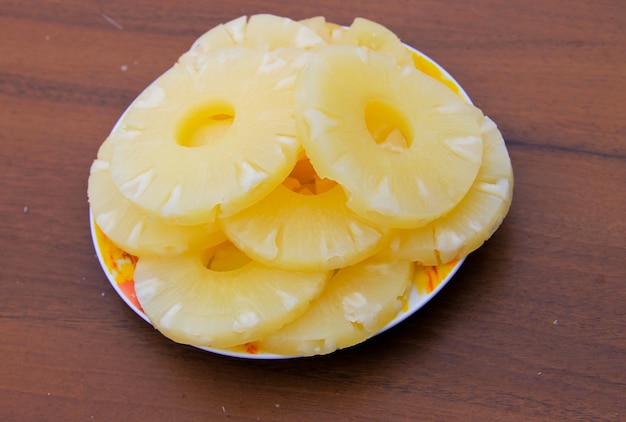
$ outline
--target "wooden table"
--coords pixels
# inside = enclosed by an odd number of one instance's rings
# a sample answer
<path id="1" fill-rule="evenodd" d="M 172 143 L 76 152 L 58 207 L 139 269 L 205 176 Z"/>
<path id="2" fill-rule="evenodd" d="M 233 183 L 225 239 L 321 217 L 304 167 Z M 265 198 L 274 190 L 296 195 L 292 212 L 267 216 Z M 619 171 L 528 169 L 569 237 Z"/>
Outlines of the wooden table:
<path id="1" fill-rule="evenodd" d="M 0 0 L 0 285 L 0 421 L 220 420 L 626 420 L 626 194 L 626 88 L 626 3 L 620 0 L 438 1 L 247 1 L 33 1 Z M 164 71 L 208 28 L 239 16 L 265 12 L 300 19 L 322 14 L 330 21 L 346 25 L 360 15 L 387 25 L 406 42 L 432 57 L 457 78 L 478 106 L 498 123 L 508 143 L 516 178 L 513 206 L 503 225 L 481 249 L 471 254 L 456 276 L 428 305 L 399 326 L 359 346 L 323 357 L 274 361 L 243 360 L 212 354 L 168 341 L 131 311 L 113 290 L 96 259 L 90 235 L 86 194 L 88 170 L 99 146 L 124 109 L 145 86 Z"/>

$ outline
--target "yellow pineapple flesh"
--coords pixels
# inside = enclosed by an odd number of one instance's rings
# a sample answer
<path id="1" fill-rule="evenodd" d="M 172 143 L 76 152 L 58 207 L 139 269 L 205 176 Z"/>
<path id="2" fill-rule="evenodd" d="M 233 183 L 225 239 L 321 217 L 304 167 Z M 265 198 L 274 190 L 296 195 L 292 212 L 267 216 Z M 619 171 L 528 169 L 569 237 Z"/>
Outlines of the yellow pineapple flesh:
<path id="1" fill-rule="evenodd" d="M 364 18 L 355 18 L 353 22 L 348 29 L 348 36 L 354 37 L 357 41 L 358 46 L 366 47 L 371 50 L 390 55 L 401 65 L 413 65 L 413 59 L 411 53 L 402 43 L 395 33 L 384 26 L 380 24 Z"/>
<path id="2" fill-rule="evenodd" d="M 418 229 L 398 231 L 391 242 L 389 249 L 381 254 L 388 257 L 393 256 L 397 258 L 418 261 L 425 265 L 436 265 L 464 257 L 478 248 L 491 236 L 500 225 L 508 211 L 511 203 L 514 178 L 510 161 L 503 137 L 494 122 L 489 117 L 484 117 L 481 126 L 484 145 L 482 165 L 474 182 L 468 192 L 458 205 L 444 216 Z"/>
<path id="3" fill-rule="evenodd" d="M 347 28 L 331 22 L 328 22 L 322 15 L 310 18 L 304 19 L 299 22 L 313 30 L 317 34 L 328 44 L 358 45 L 358 41 L 354 34 L 350 34 Z"/>
<path id="4" fill-rule="evenodd" d="M 287 175 L 296 162 L 301 146 L 296 136 L 293 116 L 293 83 L 302 52 L 296 49 L 271 51 L 241 47 L 220 49 L 176 66 L 162 76 L 141 95 L 122 118 L 120 130 L 114 133 L 111 161 L 111 174 L 116 185 L 123 195 L 148 212 L 184 224 L 210 223 L 216 212 L 234 213 L 255 202 L 273 190 Z"/>
<path id="5" fill-rule="evenodd" d="M 296 167 L 284 184 L 279 185 L 274 191 L 257 203 L 236 214 L 220 220 L 227 237 L 253 259 L 270 266 L 287 270 L 318 271 L 340 268 L 360 261 L 375 253 L 385 245 L 387 229 L 378 226 L 360 217 L 347 207 L 345 193 L 339 185 L 321 181 L 310 167 L 301 165 Z M 302 160 L 298 163 L 307 163 L 309 160 Z"/>
<path id="6" fill-rule="evenodd" d="M 233 47 L 240 43 L 239 39 L 243 37 L 238 35 L 244 33 L 247 22 L 246 16 L 242 16 L 226 23 L 218 25 L 212 28 L 197 39 L 186 54 L 191 54 L 195 55 L 199 54 L 203 54 L 216 49 L 226 47 Z"/>
<path id="7" fill-rule="evenodd" d="M 371 50 L 390 55 L 401 65 L 412 65 L 413 61 L 412 54 L 403 44 L 397 36 L 385 26 L 364 18 L 355 18 L 349 27 L 345 27 L 329 22 L 322 16 L 312 17 L 299 22 L 312 29 L 328 44 L 356 46 L 360 46 Z"/>
<path id="8" fill-rule="evenodd" d="M 268 14 L 258 14 L 250 17 L 247 28 L 246 35 L 248 42 L 256 44 L 261 43 L 267 43 L 270 48 L 288 47 L 292 47 L 304 49 L 310 49 L 324 45 L 325 43 L 315 32 L 306 26 L 289 18 L 279 17 Z"/>
<path id="9" fill-rule="evenodd" d="M 189 51 L 194 54 L 204 54 L 221 47 L 232 47 L 238 45 L 252 47 L 265 46 L 270 50 L 281 48 L 292 48 L 311 49 L 325 44 L 324 40 L 312 29 L 307 26 L 288 18 L 267 14 L 257 14 L 249 17 L 243 16 L 224 24 L 219 25 L 208 31 L 196 40 Z"/>
<path id="10" fill-rule="evenodd" d="M 198 249 L 205 249 L 222 242 L 227 238 L 216 223 L 192 225 L 177 225 L 158 217 L 147 214 L 126 198 L 117 190 L 110 173 L 111 138 L 107 138 L 100 147 L 97 158 L 92 164 L 88 181 L 88 196 L 92 213 L 97 224 L 107 237 L 119 247 L 136 256 L 175 254 Z"/>
<path id="11" fill-rule="evenodd" d="M 389 56 L 360 47 L 332 45 L 317 52 L 297 80 L 295 109 L 299 135 L 307 155 L 319 175 L 338 182 L 348 193 L 348 206 L 360 215 L 373 222 L 398 228 L 413 228 L 427 223 L 451 210 L 467 192 L 477 174 L 482 158 L 482 140 L 474 106 L 466 103 L 442 83 L 409 66 L 401 67 Z"/>
<path id="12" fill-rule="evenodd" d="M 180 343 L 217 348 L 226 348 L 263 338 L 304 313 L 313 299 L 318 296 L 326 282 L 329 272 L 288 272 L 269 268 L 248 259 L 239 251 L 227 242 L 202 253 L 175 255 L 164 257 L 142 257 L 138 260 L 135 272 L 135 290 L 141 306 L 155 327 L 170 339 Z"/>
<path id="13" fill-rule="evenodd" d="M 373 336 L 396 316 L 402 307 L 407 292 L 411 285 L 415 269 L 414 264 L 407 262 L 383 262 L 370 259 L 341 269 L 329 280 L 320 296 L 314 300 L 306 313 L 301 317 L 258 342 L 259 349 L 287 356 L 307 356 L 328 353 L 357 344 Z"/>

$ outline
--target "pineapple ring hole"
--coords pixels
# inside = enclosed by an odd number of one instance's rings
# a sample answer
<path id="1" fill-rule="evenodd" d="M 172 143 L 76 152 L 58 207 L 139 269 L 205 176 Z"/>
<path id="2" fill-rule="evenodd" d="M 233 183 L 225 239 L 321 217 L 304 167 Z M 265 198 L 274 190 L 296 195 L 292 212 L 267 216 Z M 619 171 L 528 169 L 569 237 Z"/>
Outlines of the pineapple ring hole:
<path id="1" fill-rule="evenodd" d="M 222 101 L 218 101 L 213 103 L 198 107 L 187 114 L 185 118 L 180 124 L 176 134 L 176 140 L 179 145 L 186 147 L 197 147 L 208 144 L 222 138 L 232 125 L 235 115 L 235 110 L 231 103 Z"/>
<path id="2" fill-rule="evenodd" d="M 240 250 L 235 245 L 228 241 L 227 241 L 204 251 L 201 258 L 203 266 L 209 270 L 215 272 L 222 272 L 233 271 L 248 265 L 252 260 Z"/>
<path id="3" fill-rule="evenodd" d="M 305 195 L 317 195 L 328 191 L 336 186 L 336 182 L 319 176 L 313 167 L 308 157 L 304 157 L 298 161 L 290 173 L 285 179 L 282 184 L 293 192 Z"/>
<path id="4" fill-rule="evenodd" d="M 389 151 L 399 153 L 406 150 L 411 147 L 412 133 L 409 125 L 401 112 L 394 107 L 382 101 L 375 100 L 367 103 L 364 112 L 367 129 L 374 141 L 378 144 L 380 148 Z"/>

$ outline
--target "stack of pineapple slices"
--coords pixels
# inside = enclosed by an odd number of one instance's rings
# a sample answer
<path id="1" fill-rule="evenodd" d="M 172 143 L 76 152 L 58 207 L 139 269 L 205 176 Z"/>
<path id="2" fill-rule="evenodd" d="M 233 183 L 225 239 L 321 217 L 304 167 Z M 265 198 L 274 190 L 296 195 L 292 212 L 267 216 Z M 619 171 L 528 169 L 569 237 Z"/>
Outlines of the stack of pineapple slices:
<path id="1" fill-rule="evenodd" d="M 286 356 L 323 354 L 361 342 L 377 333 L 397 315 L 422 265 L 438 265 L 466 256 L 492 235 L 508 211 L 512 195 L 512 169 L 503 138 L 493 122 L 442 83 L 414 68 L 412 53 L 384 26 L 359 18 L 349 27 L 341 27 L 318 17 L 298 22 L 273 15 L 256 15 L 217 26 L 199 38 L 177 63 L 137 98 L 102 145 L 91 168 L 87 192 L 95 222 L 113 243 L 138 258 L 134 276 L 137 298 L 154 327 L 176 342 L 221 349 L 250 344 L 263 351 Z"/>

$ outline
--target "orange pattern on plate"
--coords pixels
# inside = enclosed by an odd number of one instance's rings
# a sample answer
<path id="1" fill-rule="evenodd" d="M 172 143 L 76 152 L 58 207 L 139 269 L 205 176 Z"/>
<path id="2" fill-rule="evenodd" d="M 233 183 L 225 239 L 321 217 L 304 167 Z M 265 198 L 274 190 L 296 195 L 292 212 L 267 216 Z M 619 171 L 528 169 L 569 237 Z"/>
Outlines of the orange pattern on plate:
<path id="1" fill-rule="evenodd" d="M 413 51 L 412 52 L 412 56 L 414 64 L 417 69 L 434 78 L 445 84 L 449 88 L 458 95 L 462 97 L 461 91 L 459 85 L 452 79 L 447 75 L 436 65 L 429 59 Z"/>
<path id="2" fill-rule="evenodd" d="M 418 265 L 415 277 L 414 278 L 414 283 L 418 291 L 422 295 L 430 295 L 439 285 L 446 278 L 459 262 L 459 260 L 454 260 L 448 263 L 436 266 L 424 266 Z"/>
<path id="3" fill-rule="evenodd" d="M 135 294 L 134 281 L 134 271 L 137 260 L 137 257 L 126 252 L 118 247 L 105 235 L 94 221 L 93 224 L 95 229 L 97 241 L 97 246 L 109 273 L 112 275 L 118 287 L 129 301 L 135 305 L 138 309 L 142 310 L 141 306 Z"/>

